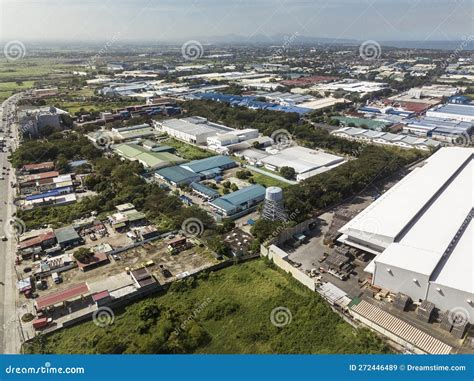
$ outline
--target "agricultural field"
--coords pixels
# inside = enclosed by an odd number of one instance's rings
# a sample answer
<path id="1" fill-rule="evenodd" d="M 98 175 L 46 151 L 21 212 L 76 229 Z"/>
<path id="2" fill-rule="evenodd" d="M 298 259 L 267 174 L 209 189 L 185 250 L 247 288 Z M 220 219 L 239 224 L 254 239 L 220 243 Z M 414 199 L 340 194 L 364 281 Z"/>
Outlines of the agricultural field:
<path id="1" fill-rule="evenodd" d="M 24 348 L 26 353 L 222 353 L 386 353 L 390 350 L 376 335 L 366 329 L 357 330 L 345 322 L 315 293 L 305 288 L 292 278 L 261 259 L 241 264 L 237 264 L 223 270 L 176 282 L 164 293 L 141 301 L 115 312 L 115 319 L 112 325 L 102 328 L 88 322 L 58 332 L 50 336 L 40 336 Z M 274 312 L 279 311 L 280 317 Z"/>
<path id="2" fill-rule="evenodd" d="M 0 62 L 0 101 L 4 100 L 14 93 L 34 87 L 40 88 L 50 86 L 57 86 L 66 78 L 72 76 L 72 72 L 79 69 L 76 64 L 70 64 L 66 61 L 55 60 L 43 58 L 30 58 L 26 57 L 15 61 L 8 61 Z"/>

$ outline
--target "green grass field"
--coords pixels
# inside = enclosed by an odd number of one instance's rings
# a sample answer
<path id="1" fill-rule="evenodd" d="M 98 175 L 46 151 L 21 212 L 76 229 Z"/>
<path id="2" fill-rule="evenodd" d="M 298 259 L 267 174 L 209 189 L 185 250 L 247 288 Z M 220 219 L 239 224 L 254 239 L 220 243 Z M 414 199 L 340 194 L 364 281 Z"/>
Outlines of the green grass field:
<path id="1" fill-rule="evenodd" d="M 171 138 L 162 143 L 175 148 L 177 153 L 185 159 L 190 160 L 194 160 L 201 159 L 213 156 L 213 153 L 200 148 L 180 141 L 172 138 Z"/>
<path id="2" fill-rule="evenodd" d="M 288 275 L 260 259 L 230 267 L 208 275 L 201 275 L 195 280 L 190 278 L 185 281 L 174 283 L 170 290 L 162 295 L 146 299 L 129 306 L 122 311 L 116 311 L 113 326 L 101 328 L 89 322 L 66 329 L 47 337 L 43 337 L 25 347 L 26 353 L 326 353 L 388 353 L 387 345 L 367 329 L 357 330 L 345 322 L 315 293 L 305 288 Z M 271 323 L 272 310 L 282 307 L 288 309 L 286 326 L 278 327 Z"/>
<path id="3" fill-rule="evenodd" d="M 17 84 L 16 82 L 0 82 L 0 101 L 2 101 L 6 99 L 12 95 L 13 93 L 21 91 L 32 88 L 33 87 L 35 82 L 33 81 L 22 81 Z"/>
<path id="4" fill-rule="evenodd" d="M 256 183 L 260 184 L 266 187 L 275 186 L 283 188 L 288 187 L 290 184 L 287 183 L 263 174 L 252 171 L 252 176 Z"/>

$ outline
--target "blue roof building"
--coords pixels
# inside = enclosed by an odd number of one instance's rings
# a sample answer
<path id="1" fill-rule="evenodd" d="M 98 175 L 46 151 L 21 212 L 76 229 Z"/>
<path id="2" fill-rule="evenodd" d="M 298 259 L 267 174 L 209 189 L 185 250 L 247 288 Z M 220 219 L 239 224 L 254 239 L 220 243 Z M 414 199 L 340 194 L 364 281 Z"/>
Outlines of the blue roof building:
<path id="1" fill-rule="evenodd" d="M 295 106 L 285 106 L 274 103 L 265 102 L 261 101 L 257 101 L 255 96 L 244 96 L 224 94 L 212 92 L 207 92 L 205 93 L 194 93 L 191 98 L 194 99 L 210 100 L 218 102 L 222 102 L 230 104 L 232 106 L 238 106 L 245 107 L 253 109 L 265 110 L 266 109 L 276 111 L 296 113 L 300 114 L 304 114 L 313 111 L 313 110 L 306 108 Z"/>
<path id="2" fill-rule="evenodd" d="M 180 166 L 173 166 L 171 167 L 163 168 L 155 172 L 155 174 L 158 178 L 162 179 L 175 186 L 187 184 L 201 180 L 201 175 L 184 168 Z"/>
<path id="3" fill-rule="evenodd" d="M 259 203 L 264 200 L 265 196 L 266 188 L 260 185 L 256 184 L 245 188 L 243 188 L 234 192 L 220 197 L 210 202 L 211 207 L 219 214 L 228 217 L 237 218 L 251 211 Z"/>
<path id="4" fill-rule="evenodd" d="M 76 161 L 71 161 L 67 164 L 72 168 L 76 168 L 80 166 L 88 164 L 88 161 L 86 160 L 74 160 Z"/>
<path id="5" fill-rule="evenodd" d="M 196 182 L 194 182 L 190 184 L 190 186 L 196 193 L 205 198 L 209 200 L 217 199 L 220 195 L 217 191 L 203 184 Z"/>
<path id="6" fill-rule="evenodd" d="M 71 186 L 67 186 L 63 187 L 59 187 L 45 192 L 44 193 L 31 195 L 26 197 L 26 200 L 29 201 L 36 200 L 49 197 L 55 197 L 64 194 L 68 194 L 73 192 L 74 188 Z"/>
<path id="7" fill-rule="evenodd" d="M 218 169 L 220 174 L 220 171 L 231 168 L 236 167 L 238 164 L 227 156 L 219 155 L 199 160 L 195 160 L 185 164 L 182 164 L 181 167 L 193 172 L 202 174 L 203 172 L 210 171 Z M 217 174 L 219 173 L 213 172 Z"/>
<path id="8" fill-rule="evenodd" d="M 464 104 L 448 103 L 428 110 L 426 113 L 427 117 L 443 119 L 452 119 L 465 122 L 474 122 L 474 104 Z"/>

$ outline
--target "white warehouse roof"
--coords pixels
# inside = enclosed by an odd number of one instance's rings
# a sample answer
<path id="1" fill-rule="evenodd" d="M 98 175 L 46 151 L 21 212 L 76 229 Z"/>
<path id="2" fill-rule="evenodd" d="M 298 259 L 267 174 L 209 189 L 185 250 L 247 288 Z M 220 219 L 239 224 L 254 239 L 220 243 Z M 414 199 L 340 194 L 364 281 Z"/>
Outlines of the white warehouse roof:
<path id="1" fill-rule="evenodd" d="M 441 272 L 432 279 L 437 284 L 456 289 L 463 290 L 470 293 L 474 293 L 474 242 L 474 224 L 472 219 L 462 237 L 456 246 L 453 252 L 449 257 L 443 267 Z"/>
<path id="2" fill-rule="evenodd" d="M 338 163 L 341 163 L 345 160 L 341 157 L 323 152 L 314 150 L 299 146 L 294 146 L 282 150 L 274 155 L 270 155 L 262 159 L 263 163 L 279 168 L 286 166 L 294 168 L 297 174 L 299 174 L 314 170 L 323 167 L 330 167 Z"/>
<path id="3" fill-rule="evenodd" d="M 388 247 L 417 214 L 421 211 L 444 185 L 448 184 L 450 179 L 461 166 L 472 158 L 473 150 L 459 147 L 442 148 L 427 160 L 423 166 L 415 169 L 407 176 L 379 198 L 347 224 L 340 229 L 341 233 L 358 238 L 363 241 L 370 240 L 375 244 L 384 248 Z"/>
<path id="4" fill-rule="evenodd" d="M 425 299 L 433 301 L 439 308 L 447 310 L 456 307 L 473 308 L 474 292 L 474 231 L 472 219 L 474 215 L 474 149 L 457 147 L 442 148 L 357 216 L 340 230 L 344 234 L 340 239 L 344 243 L 378 254 L 366 270 L 373 273 L 373 283 L 394 292 L 404 292 L 416 299 Z M 378 253 L 373 246 L 379 246 Z M 474 323 L 474 318 L 471 313 L 471 322 Z"/>
<path id="5" fill-rule="evenodd" d="M 412 271 L 420 274 L 431 275 L 440 260 L 446 249 L 472 208 L 473 183 L 474 179 L 472 159 L 470 162 L 429 207 L 399 241 L 390 245 L 375 261 Z M 429 188 L 429 183 L 424 185 Z"/>

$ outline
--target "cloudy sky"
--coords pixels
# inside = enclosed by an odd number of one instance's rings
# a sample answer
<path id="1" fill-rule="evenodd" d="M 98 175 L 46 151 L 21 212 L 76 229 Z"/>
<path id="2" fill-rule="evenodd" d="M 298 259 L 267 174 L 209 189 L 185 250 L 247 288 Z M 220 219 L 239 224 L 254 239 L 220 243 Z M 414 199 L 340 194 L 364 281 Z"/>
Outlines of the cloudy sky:
<path id="1" fill-rule="evenodd" d="M 304 36 L 338 38 L 387 40 L 459 40 L 473 34 L 473 2 L 468 0 L 174 0 L 0 0 L 0 40 L 55 40 L 100 41 L 109 39 L 155 41 L 175 41 L 212 36 L 223 36 L 233 34 L 248 37 L 253 35 L 298 34 Z"/>

